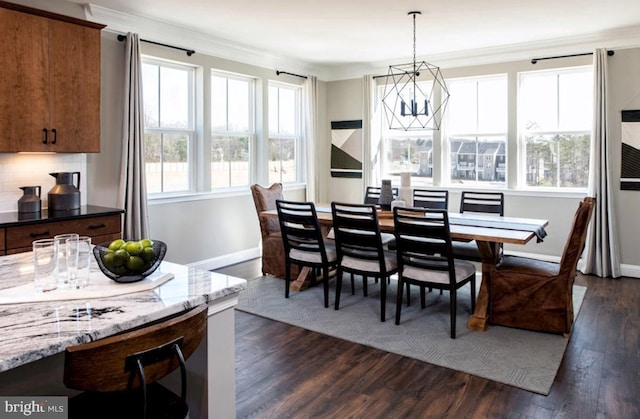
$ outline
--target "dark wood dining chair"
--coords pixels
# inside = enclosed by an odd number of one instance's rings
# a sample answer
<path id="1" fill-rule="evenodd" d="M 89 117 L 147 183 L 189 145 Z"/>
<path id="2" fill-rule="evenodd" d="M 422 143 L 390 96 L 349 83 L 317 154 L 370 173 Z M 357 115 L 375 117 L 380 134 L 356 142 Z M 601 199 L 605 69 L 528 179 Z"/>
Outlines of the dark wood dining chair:
<path id="1" fill-rule="evenodd" d="M 394 208 L 394 225 L 396 233 L 398 276 L 398 283 L 395 324 L 400 325 L 404 285 L 412 284 L 420 286 L 422 307 L 426 307 L 424 291 L 426 287 L 449 291 L 450 321 L 450 338 L 456 338 L 457 290 L 470 283 L 471 313 L 475 310 L 476 284 L 476 268 L 471 262 L 454 259 L 452 250 L 448 216 L 446 210 L 419 208 Z"/>
<path id="2" fill-rule="evenodd" d="M 138 329 L 91 342 L 66 348 L 63 381 L 67 388 L 84 391 L 69 400 L 69 418 L 187 418 L 189 410 L 186 400 L 187 383 L 185 360 L 191 356 L 204 337 L 207 323 L 207 305 L 203 304 L 186 312 Z M 182 383 L 180 396 L 156 382 L 178 368 L 180 368 Z"/>
<path id="3" fill-rule="evenodd" d="M 448 210 L 448 201 L 449 195 L 448 190 L 424 189 L 413 189 L 413 207 L 417 207 L 435 209 L 441 209 Z"/>
<path id="4" fill-rule="evenodd" d="M 363 279 L 364 295 L 367 296 L 367 277 L 373 277 L 380 285 L 380 311 L 381 321 L 385 322 L 386 312 L 386 293 L 387 281 L 390 276 L 397 272 L 397 263 L 395 251 L 385 249 L 380 232 L 379 221 L 376 206 L 372 204 L 352 204 L 332 202 L 332 214 L 338 260 L 336 280 L 336 289 L 335 310 L 339 309 L 343 273 L 347 272 L 353 275 L 361 275 Z"/>
<path id="5" fill-rule="evenodd" d="M 501 192 L 485 192 L 463 191 L 461 195 L 460 206 L 460 213 L 474 213 L 504 216 L 504 194 Z M 453 249 L 454 257 L 456 258 L 480 262 L 482 258 L 475 240 L 453 240 Z M 503 247 L 501 243 L 500 248 L 501 255 Z"/>
<path id="6" fill-rule="evenodd" d="M 299 267 L 307 266 L 313 269 L 322 271 L 324 292 L 324 306 L 329 307 L 329 271 L 337 266 L 337 256 L 335 243 L 329 240 L 325 240 L 319 223 L 315 206 L 312 202 L 300 202 L 281 200 L 275 200 L 284 248 L 285 264 L 285 298 L 289 298 L 290 278 L 291 266 L 295 264 Z"/>
<path id="7" fill-rule="evenodd" d="M 381 187 L 368 186 L 365 191 L 364 204 L 369 204 L 378 205 L 381 191 Z M 398 195 L 399 189 L 398 187 L 392 187 L 393 199 L 397 199 Z"/>
<path id="8" fill-rule="evenodd" d="M 566 334 L 570 332 L 574 320 L 573 301 L 573 287 L 576 275 L 577 264 L 584 249 L 588 227 L 595 203 L 594 198 L 588 197 L 580 202 L 573 219 L 572 226 L 564 248 L 560 263 L 556 263 L 521 257 L 505 255 L 501 263 L 492 270 L 490 288 L 490 323 L 501 325 L 551 333 Z"/>

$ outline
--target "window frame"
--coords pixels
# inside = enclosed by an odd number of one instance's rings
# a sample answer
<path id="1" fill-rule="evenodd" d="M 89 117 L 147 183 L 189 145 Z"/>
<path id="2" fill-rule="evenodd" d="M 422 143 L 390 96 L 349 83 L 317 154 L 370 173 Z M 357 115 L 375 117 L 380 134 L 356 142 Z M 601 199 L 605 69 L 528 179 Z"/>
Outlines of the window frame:
<path id="1" fill-rule="evenodd" d="M 148 127 L 144 126 L 144 132 L 145 140 L 147 134 L 162 135 L 186 135 L 187 137 L 187 188 L 186 190 L 168 191 L 164 191 L 165 180 L 162 153 L 160 165 L 161 171 L 160 182 L 161 192 L 147 192 L 148 199 L 160 198 L 193 193 L 196 187 L 196 180 L 195 176 L 197 168 L 197 162 L 195 162 L 195 153 L 198 135 L 196 127 L 196 106 L 195 102 L 196 90 L 196 75 L 197 67 L 193 65 L 185 63 L 180 63 L 154 56 L 142 55 L 142 65 L 147 64 L 157 66 L 159 70 L 163 67 L 181 70 L 186 70 L 188 75 L 188 118 L 189 129 L 182 129 L 170 127 Z M 159 111 L 161 98 L 160 93 L 161 84 L 160 77 L 158 77 L 158 107 Z M 148 170 L 145 166 L 145 174 L 148 188 Z"/>

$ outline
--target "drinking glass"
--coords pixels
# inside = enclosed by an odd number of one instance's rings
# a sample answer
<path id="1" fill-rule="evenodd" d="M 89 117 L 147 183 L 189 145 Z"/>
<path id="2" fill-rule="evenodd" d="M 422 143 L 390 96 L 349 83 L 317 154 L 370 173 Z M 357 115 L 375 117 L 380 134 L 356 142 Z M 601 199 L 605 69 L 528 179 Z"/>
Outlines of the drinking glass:
<path id="1" fill-rule="evenodd" d="M 68 250 L 66 245 L 67 239 L 77 239 L 80 235 L 72 232 L 67 234 L 62 234 L 54 236 L 54 240 L 58 241 L 58 264 L 56 273 L 57 275 L 58 282 L 62 284 L 69 284 L 69 273 L 67 268 Z"/>
<path id="2" fill-rule="evenodd" d="M 69 281 L 69 286 L 72 290 L 86 287 L 89 283 L 90 266 L 92 253 L 91 238 L 87 236 L 80 236 L 76 238 L 68 238 L 66 241 L 66 263 Z"/>
<path id="3" fill-rule="evenodd" d="M 57 289 L 58 279 L 57 275 L 58 259 L 58 241 L 54 239 L 41 239 L 33 242 L 34 280 L 35 292 L 45 292 Z"/>

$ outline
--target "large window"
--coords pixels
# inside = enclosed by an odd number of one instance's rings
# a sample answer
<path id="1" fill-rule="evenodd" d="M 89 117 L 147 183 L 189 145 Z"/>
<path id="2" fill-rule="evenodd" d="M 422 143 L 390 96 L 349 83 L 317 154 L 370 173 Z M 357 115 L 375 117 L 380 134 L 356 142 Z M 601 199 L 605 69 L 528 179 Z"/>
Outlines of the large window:
<path id="1" fill-rule="evenodd" d="M 248 186 L 251 182 L 250 161 L 250 150 L 255 136 L 254 121 L 254 80 L 243 76 L 212 72 L 211 79 L 211 184 L 212 189 L 244 186 Z"/>
<path id="2" fill-rule="evenodd" d="M 451 184 L 467 184 L 492 187 L 504 187 L 506 179 L 506 143 L 508 126 L 507 95 L 507 75 L 487 77 L 447 80 L 448 89 L 451 95 L 448 108 L 445 114 L 445 128 L 448 147 Z"/>
<path id="3" fill-rule="evenodd" d="M 524 183 L 528 187 L 586 188 L 588 180 L 593 101 L 592 86 L 592 69 L 590 66 L 570 69 L 520 73 L 518 98 L 519 136 L 524 151 L 522 163 Z"/>
<path id="4" fill-rule="evenodd" d="M 151 194 L 189 191 L 191 187 L 190 175 L 192 162 L 189 157 L 195 141 L 193 95 L 194 69 L 190 67 L 145 59 L 142 66 L 144 114 L 147 192 Z"/>
<path id="5" fill-rule="evenodd" d="M 301 94 L 300 87 L 282 84 L 270 83 L 269 88 L 269 102 L 268 179 L 270 184 L 276 182 L 294 182 L 299 180 L 300 120 Z"/>

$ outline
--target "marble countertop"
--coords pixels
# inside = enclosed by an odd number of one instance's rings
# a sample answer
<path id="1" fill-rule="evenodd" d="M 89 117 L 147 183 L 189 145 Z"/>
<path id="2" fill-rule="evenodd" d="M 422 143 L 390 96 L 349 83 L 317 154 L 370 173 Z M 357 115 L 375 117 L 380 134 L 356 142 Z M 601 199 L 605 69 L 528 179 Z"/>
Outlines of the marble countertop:
<path id="1" fill-rule="evenodd" d="M 0 372 L 63 352 L 66 347 L 97 340 L 183 311 L 204 303 L 211 305 L 221 302 L 246 288 L 246 280 L 163 261 L 157 270 L 175 275 L 171 280 L 152 290 L 111 297 L 35 303 L 0 304 Z M 23 285 L 33 281 L 32 252 L 0 257 L 0 289 Z M 100 271 L 94 259 L 92 271 Z"/>

